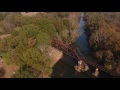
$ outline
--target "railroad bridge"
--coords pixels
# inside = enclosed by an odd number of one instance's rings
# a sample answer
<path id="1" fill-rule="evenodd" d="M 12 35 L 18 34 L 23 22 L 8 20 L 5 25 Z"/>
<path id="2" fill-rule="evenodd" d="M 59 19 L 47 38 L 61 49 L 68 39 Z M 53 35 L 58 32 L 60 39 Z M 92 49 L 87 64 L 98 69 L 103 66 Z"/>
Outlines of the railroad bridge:
<path id="1" fill-rule="evenodd" d="M 98 64 L 90 60 L 88 60 L 82 56 L 80 52 L 76 46 L 69 46 L 66 42 L 60 41 L 56 39 L 52 39 L 52 46 L 61 51 L 65 54 L 66 54 L 75 59 L 78 60 L 78 67 L 80 64 L 84 64 L 85 66 L 89 65 L 96 68 L 94 75 L 95 73 L 96 77 L 99 73 L 98 74 L 99 71 L 97 70 L 100 70 L 106 73 L 107 73 L 115 78 L 120 78 L 120 75 L 116 72 L 110 70 L 101 65 Z M 78 71 L 80 71 L 79 69 Z"/>

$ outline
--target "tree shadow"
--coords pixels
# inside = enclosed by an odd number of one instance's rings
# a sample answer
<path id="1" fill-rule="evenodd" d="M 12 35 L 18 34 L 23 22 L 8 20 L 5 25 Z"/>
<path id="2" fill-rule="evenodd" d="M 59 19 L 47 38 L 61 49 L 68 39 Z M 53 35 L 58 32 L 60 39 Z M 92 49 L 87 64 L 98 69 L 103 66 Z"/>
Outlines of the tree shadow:
<path id="1" fill-rule="evenodd" d="M 85 72 L 79 72 L 81 73 L 76 72 L 74 66 L 77 65 L 77 60 L 65 54 L 63 54 L 63 57 L 59 60 L 58 61 L 54 66 L 53 68 L 53 72 L 51 76 L 51 78 L 94 78 L 94 77 L 91 72 L 91 70 L 89 70 Z"/>

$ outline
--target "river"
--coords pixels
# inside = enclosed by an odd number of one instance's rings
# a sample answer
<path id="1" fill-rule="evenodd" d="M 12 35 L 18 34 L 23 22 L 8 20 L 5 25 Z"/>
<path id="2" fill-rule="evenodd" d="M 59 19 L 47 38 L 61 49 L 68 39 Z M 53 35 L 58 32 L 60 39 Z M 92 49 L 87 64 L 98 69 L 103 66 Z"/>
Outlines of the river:
<path id="1" fill-rule="evenodd" d="M 53 69 L 53 73 L 52 76 L 53 74 L 52 78 L 61 78 L 59 77 L 66 78 L 94 78 L 93 74 L 91 73 L 94 73 L 95 69 L 94 67 L 89 66 L 90 69 L 88 71 L 84 72 L 77 73 L 75 70 L 74 66 L 77 65 L 77 61 L 74 59 L 64 54 L 64 55 L 59 62 L 56 63 Z M 91 57 L 90 52 L 89 45 L 87 39 L 87 35 L 85 33 L 85 23 L 84 18 L 84 14 L 83 12 L 80 16 L 80 27 L 79 31 L 80 35 L 76 41 L 75 43 L 76 43 L 78 48 L 82 55 L 83 56 L 89 60 L 96 61 L 97 61 L 97 60 Z M 100 71 L 98 79 L 99 78 L 106 78 L 110 77 L 109 75 L 101 71 Z"/>
<path id="2" fill-rule="evenodd" d="M 88 53 L 89 52 L 89 48 L 86 34 L 85 33 L 85 24 L 84 17 L 84 13 L 82 13 L 80 19 L 80 30 L 79 31 L 80 35 L 76 42 L 77 45 L 79 50 L 83 56 L 86 56 Z"/>

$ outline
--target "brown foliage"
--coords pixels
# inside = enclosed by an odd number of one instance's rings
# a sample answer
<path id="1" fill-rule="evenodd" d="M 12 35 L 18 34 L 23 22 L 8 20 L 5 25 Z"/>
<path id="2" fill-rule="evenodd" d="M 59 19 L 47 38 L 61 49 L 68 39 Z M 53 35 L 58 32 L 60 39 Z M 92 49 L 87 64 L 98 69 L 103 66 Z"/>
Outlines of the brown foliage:
<path id="1" fill-rule="evenodd" d="M 28 38 L 28 47 L 30 47 L 30 48 L 34 46 L 36 43 L 36 39 L 30 38 Z"/>

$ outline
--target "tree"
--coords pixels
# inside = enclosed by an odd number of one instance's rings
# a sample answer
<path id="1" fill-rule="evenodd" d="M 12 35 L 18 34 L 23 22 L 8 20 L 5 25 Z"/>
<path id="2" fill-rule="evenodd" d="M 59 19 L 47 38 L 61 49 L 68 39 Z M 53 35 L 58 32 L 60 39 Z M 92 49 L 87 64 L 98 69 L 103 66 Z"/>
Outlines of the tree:
<path id="1" fill-rule="evenodd" d="M 11 34 L 15 37 L 18 36 L 19 32 L 21 28 L 19 27 L 15 27 L 12 32 Z"/>
<path id="2" fill-rule="evenodd" d="M 6 13 L 2 12 L 0 12 L 0 21 L 3 21 L 5 19 L 6 15 Z"/>
<path id="3" fill-rule="evenodd" d="M 49 35 L 51 36 L 49 37 L 55 37 L 56 30 L 54 25 L 53 22 L 54 19 L 53 18 L 51 19 L 47 17 L 43 16 L 41 17 L 37 17 L 37 16 L 33 18 L 34 23 L 33 21 L 32 24 L 34 24 L 34 25 L 39 27 L 40 31 L 42 31 L 48 34 Z"/>
<path id="4" fill-rule="evenodd" d="M 102 60 L 103 58 L 103 52 L 102 51 L 98 51 L 96 52 L 96 56 L 99 60 L 100 58 L 100 61 L 104 61 Z"/>
<path id="5" fill-rule="evenodd" d="M 11 49 L 15 49 L 19 44 L 18 38 L 16 37 L 14 38 L 9 42 L 9 46 Z"/>
<path id="6" fill-rule="evenodd" d="M 37 34 L 38 34 L 40 30 L 39 27 L 36 26 L 32 24 L 28 25 L 26 25 L 21 28 L 19 35 L 21 37 L 31 38 L 35 38 Z"/>
<path id="7" fill-rule="evenodd" d="M 0 30 L 0 35 L 4 33 L 5 32 L 1 27 Z"/>
<path id="8" fill-rule="evenodd" d="M 16 74 L 11 77 L 13 78 L 38 78 L 38 77 L 41 73 L 41 71 L 35 69 L 27 65 L 23 65 L 19 70 L 19 72 L 18 70 Z"/>
<path id="9" fill-rule="evenodd" d="M 66 27 L 63 22 L 62 19 L 57 18 L 56 17 L 53 21 L 54 26 L 58 34 L 61 35 L 62 31 L 66 29 Z"/>
<path id="10" fill-rule="evenodd" d="M 0 52 L 5 53 L 10 50 L 9 45 L 10 40 L 11 42 L 12 37 L 10 35 L 9 37 L 5 37 L 5 38 L 0 40 Z"/>
<path id="11" fill-rule="evenodd" d="M 30 48 L 26 50 L 23 54 L 21 58 L 22 61 L 23 59 L 24 64 L 26 64 L 30 66 L 35 69 L 39 70 L 43 73 L 41 74 L 44 75 L 44 73 L 48 72 L 50 68 L 51 69 L 51 67 L 49 67 L 49 65 L 50 61 L 47 54 L 45 53 L 43 53 L 39 52 L 39 50 L 35 48 Z"/>
<path id="12" fill-rule="evenodd" d="M 34 68 L 40 70 L 38 69 L 43 69 L 45 64 L 47 63 L 45 62 L 50 60 L 48 60 L 42 57 L 44 57 L 44 54 L 40 53 L 38 49 L 34 48 L 30 48 L 28 49 L 24 52 L 22 57 L 21 58 L 25 63 Z"/>
<path id="13" fill-rule="evenodd" d="M 51 40 L 49 36 L 49 35 L 44 32 L 39 33 L 41 34 L 37 34 L 36 38 L 37 44 L 37 48 L 41 50 L 42 52 L 46 51 L 49 45 L 51 45 Z"/>
<path id="14" fill-rule="evenodd" d="M 58 17 L 63 18 L 70 16 L 69 15 L 69 13 L 67 12 L 58 12 Z"/>
<path id="15" fill-rule="evenodd" d="M 105 60 L 109 62 L 113 59 L 113 53 L 109 50 L 108 49 L 105 53 Z"/>

